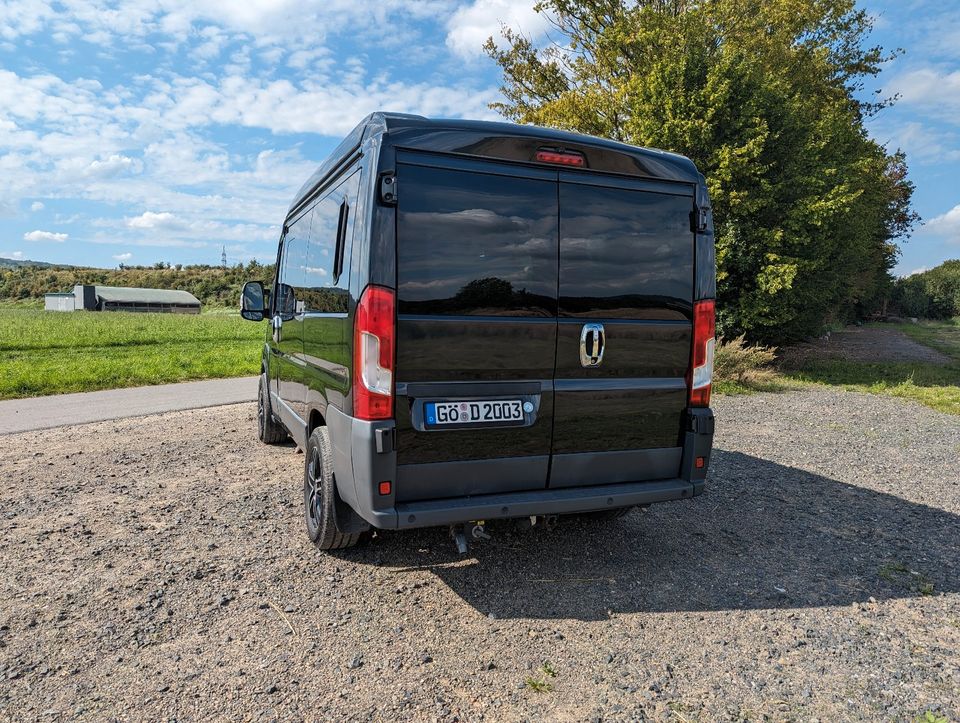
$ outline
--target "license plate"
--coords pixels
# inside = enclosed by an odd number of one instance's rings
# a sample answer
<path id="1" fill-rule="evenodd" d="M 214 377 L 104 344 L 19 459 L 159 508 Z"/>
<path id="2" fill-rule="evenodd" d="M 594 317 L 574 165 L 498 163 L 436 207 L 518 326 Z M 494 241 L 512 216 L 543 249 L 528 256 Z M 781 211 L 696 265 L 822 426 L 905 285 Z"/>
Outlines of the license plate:
<path id="1" fill-rule="evenodd" d="M 488 424 L 521 422 L 525 419 L 522 400 L 485 400 L 478 401 L 429 402 L 424 405 L 425 419 L 426 425 L 471 424 Z"/>

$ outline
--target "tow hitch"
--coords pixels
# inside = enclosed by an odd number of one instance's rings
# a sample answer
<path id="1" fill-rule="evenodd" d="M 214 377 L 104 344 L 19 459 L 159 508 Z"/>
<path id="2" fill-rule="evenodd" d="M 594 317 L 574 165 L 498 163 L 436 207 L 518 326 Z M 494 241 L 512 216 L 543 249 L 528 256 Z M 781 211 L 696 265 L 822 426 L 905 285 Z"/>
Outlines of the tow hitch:
<path id="1" fill-rule="evenodd" d="M 467 525 L 462 524 L 452 525 L 450 529 L 450 533 L 455 543 L 458 553 L 464 556 L 468 551 L 468 541 L 466 531 L 466 527 L 470 528 L 469 537 L 475 540 L 485 539 L 488 540 L 492 539 L 485 529 L 485 521 L 481 520 L 470 523 Z"/>

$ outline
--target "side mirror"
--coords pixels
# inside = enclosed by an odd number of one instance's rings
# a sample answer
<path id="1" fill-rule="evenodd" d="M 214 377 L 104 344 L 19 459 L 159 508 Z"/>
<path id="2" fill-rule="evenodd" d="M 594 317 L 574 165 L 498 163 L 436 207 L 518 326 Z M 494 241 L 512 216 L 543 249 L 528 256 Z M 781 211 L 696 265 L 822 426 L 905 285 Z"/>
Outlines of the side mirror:
<path id="1" fill-rule="evenodd" d="M 245 283 L 241 295 L 241 314 L 242 318 L 252 321 L 261 321 L 265 318 L 266 310 L 264 289 L 261 282 L 254 281 Z"/>

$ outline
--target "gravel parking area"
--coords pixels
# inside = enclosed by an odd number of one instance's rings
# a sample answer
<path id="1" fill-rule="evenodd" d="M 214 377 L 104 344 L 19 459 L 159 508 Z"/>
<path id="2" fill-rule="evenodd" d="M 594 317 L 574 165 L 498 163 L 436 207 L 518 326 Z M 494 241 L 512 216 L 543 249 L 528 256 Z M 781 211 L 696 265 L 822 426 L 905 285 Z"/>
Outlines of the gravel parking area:
<path id="1" fill-rule="evenodd" d="M 255 441 L 255 405 L 245 404 L 6 436 L 0 447 L 0 718 L 18 720 L 373 719 L 508 720 L 913 720 L 929 711 L 953 721 L 960 714 L 960 420 L 890 397 L 812 389 L 716 400 L 719 429 L 708 492 L 697 500 L 663 504 L 610 524 L 569 519 L 553 530 L 492 525 L 492 536 L 461 559 L 444 529 L 379 535 L 361 548 L 330 557 L 313 549 L 301 529 L 301 456 L 292 447 L 268 448 Z"/>

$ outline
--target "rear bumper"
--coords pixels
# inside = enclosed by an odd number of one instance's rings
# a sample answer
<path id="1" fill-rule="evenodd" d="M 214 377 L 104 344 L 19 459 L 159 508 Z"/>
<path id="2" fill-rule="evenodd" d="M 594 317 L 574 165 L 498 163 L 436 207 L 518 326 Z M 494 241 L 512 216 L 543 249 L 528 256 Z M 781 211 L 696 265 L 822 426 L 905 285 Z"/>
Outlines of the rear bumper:
<path id="1" fill-rule="evenodd" d="M 334 450 L 334 468 L 338 497 L 366 523 L 378 529 L 403 529 L 446 525 L 470 521 L 528 517 L 535 515 L 580 513 L 692 498 L 702 493 L 712 447 L 714 419 L 710 409 L 692 409 L 688 411 L 678 474 L 675 478 L 588 486 L 569 486 L 525 491 L 506 491 L 490 494 L 470 494 L 439 499 L 399 501 L 392 495 L 380 496 L 376 491 L 379 480 L 397 480 L 396 452 L 393 447 L 393 421 L 363 422 L 329 407 L 326 418 Z"/>
<path id="2" fill-rule="evenodd" d="M 675 479 L 649 482 L 628 483 L 589 487 L 552 489 L 396 504 L 395 508 L 383 511 L 371 511 L 375 518 L 367 520 L 376 527 L 384 529 L 398 529 L 446 525 L 473 520 L 487 520 L 524 517 L 536 515 L 577 513 L 647 504 L 693 497 L 697 492 L 696 486 L 690 481 Z"/>

